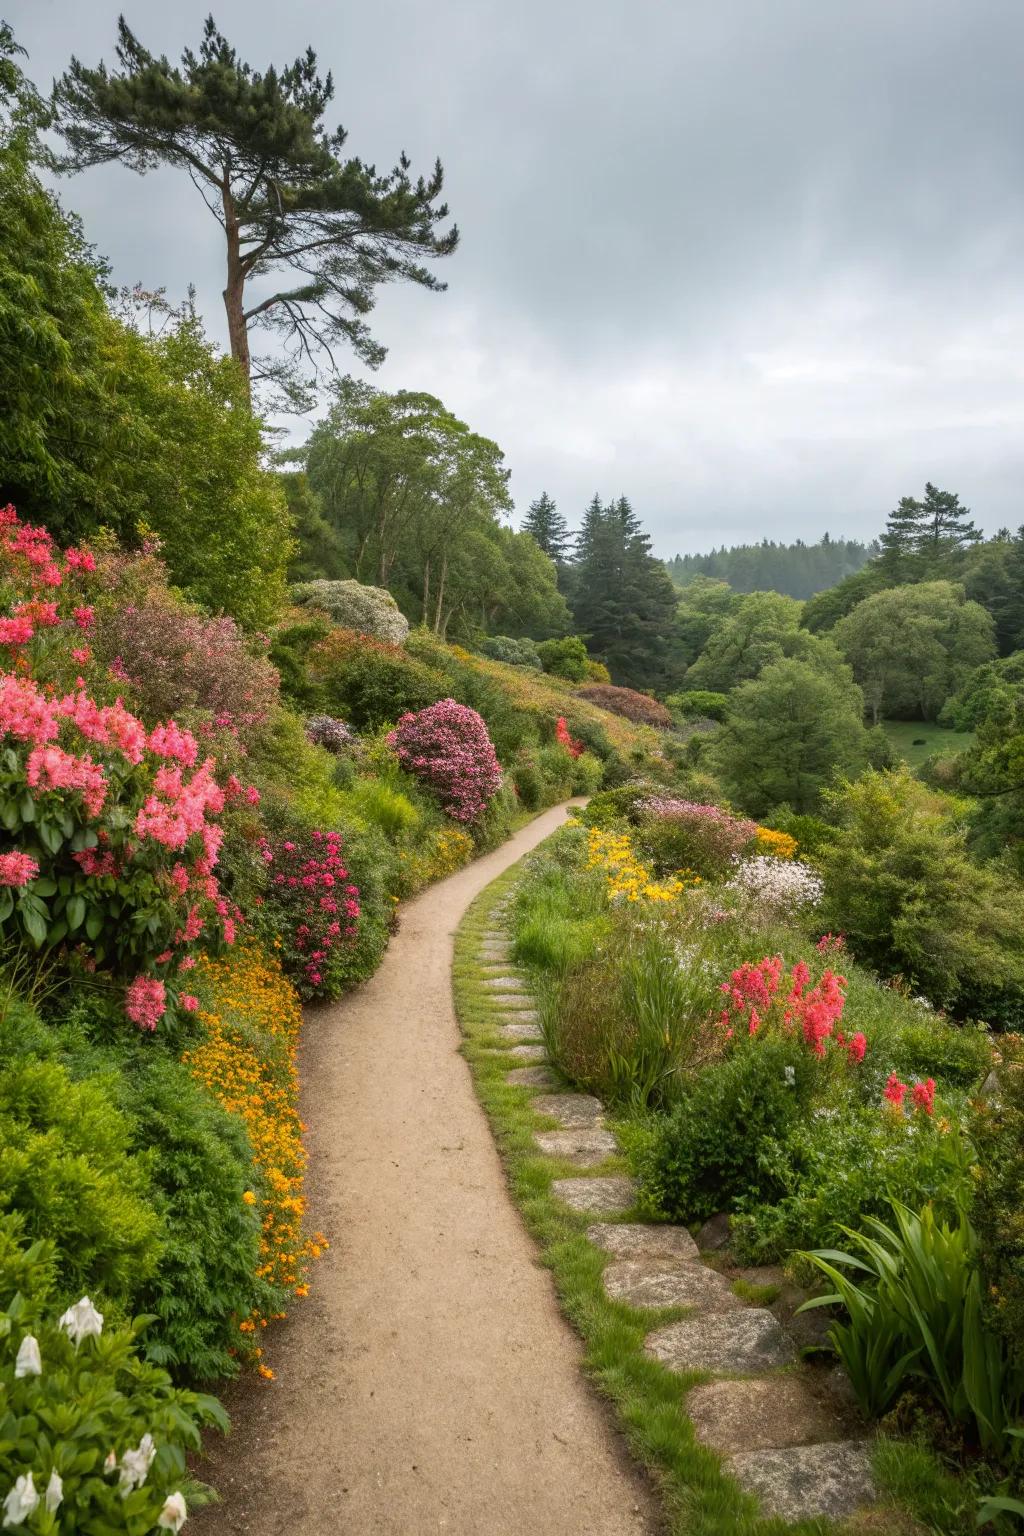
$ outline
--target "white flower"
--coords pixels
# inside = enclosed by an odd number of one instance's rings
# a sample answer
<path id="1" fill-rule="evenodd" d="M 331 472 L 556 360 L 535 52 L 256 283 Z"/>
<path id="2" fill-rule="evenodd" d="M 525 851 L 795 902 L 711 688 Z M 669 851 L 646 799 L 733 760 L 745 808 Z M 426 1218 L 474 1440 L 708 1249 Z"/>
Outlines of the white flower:
<path id="1" fill-rule="evenodd" d="M 785 1080 L 787 1085 L 791 1086 L 795 1084 L 795 1067 L 788 1065 L 784 1067 Z"/>
<path id="2" fill-rule="evenodd" d="M 115 1450 L 111 1450 L 108 1454 L 104 1462 L 103 1471 L 108 1474 L 117 1469 L 117 1458 Z"/>
<path id="3" fill-rule="evenodd" d="M 823 881 L 804 864 L 795 860 L 782 860 L 765 854 L 741 862 L 725 889 L 756 899 L 765 906 L 786 912 L 817 904 L 823 894 Z"/>
<path id="4" fill-rule="evenodd" d="M 39 1496 L 34 1487 L 32 1472 L 28 1473 L 18 1478 L 4 1501 L 3 1508 L 4 1522 L 13 1527 L 19 1525 L 35 1511 L 39 1503 Z"/>
<path id="5" fill-rule="evenodd" d="M 21 1378 L 31 1375 L 40 1375 L 42 1371 L 41 1357 L 38 1342 L 34 1336 L 30 1334 L 24 1336 L 18 1351 L 15 1364 L 15 1378 Z"/>
<path id="6" fill-rule="evenodd" d="M 65 1312 L 59 1320 L 59 1326 L 65 1329 L 77 1348 L 82 1339 L 92 1336 L 98 1336 L 102 1333 L 103 1316 L 92 1304 L 88 1296 L 83 1296 L 79 1302 Z"/>
<path id="7" fill-rule="evenodd" d="M 45 1492 L 45 1508 L 51 1513 L 57 1510 L 63 1499 L 63 1482 L 55 1468 L 51 1473 Z"/>
<path id="8" fill-rule="evenodd" d="M 180 1531 L 187 1518 L 187 1508 L 185 1500 L 179 1490 L 168 1496 L 157 1521 L 158 1528 L 176 1532 Z"/>
<path id="9" fill-rule="evenodd" d="M 126 1450 L 121 1459 L 120 1485 L 122 1497 L 127 1497 L 134 1489 L 144 1483 L 156 1452 L 156 1448 L 151 1434 L 145 1433 L 136 1450 Z"/>

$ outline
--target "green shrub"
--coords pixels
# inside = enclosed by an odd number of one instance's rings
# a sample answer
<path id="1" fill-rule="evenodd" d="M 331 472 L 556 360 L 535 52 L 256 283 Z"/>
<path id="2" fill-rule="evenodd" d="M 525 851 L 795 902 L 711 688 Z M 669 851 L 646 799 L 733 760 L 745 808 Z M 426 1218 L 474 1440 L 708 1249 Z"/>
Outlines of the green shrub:
<path id="1" fill-rule="evenodd" d="M 391 593 L 382 587 L 364 585 L 357 580 L 317 579 L 298 584 L 291 589 L 292 599 L 298 606 L 323 610 L 337 626 L 395 645 L 403 644 L 409 632 L 409 625 Z"/>
<path id="2" fill-rule="evenodd" d="M 305 712 L 316 711 L 324 702 L 324 689 L 321 683 L 312 679 L 309 670 L 309 659 L 312 652 L 330 634 L 331 626 L 325 619 L 312 618 L 282 626 L 273 633 L 269 655 L 280 676 L 282 693 L 296 707 Z"/>
<path id="3" fill-rule="evenodd" d="M 544 672 L 575 682 L 583 682 L 587 676 L 588 654 L 583 640 L 576 636 L 570 636 L 560 639 L 553 639 L 542 642 L 536 647 Z"/>
<path id="4" fill-rule="evenodd" d="M 444 697 L 447 691 L 445 678 L 402 648 L 375 641 L 347 630 L 335 630 L 310 654 L 309 665 L 312 680 L 321 684 L 327 705 L 360 731 L 396 722 L 403 713 L 416 712 Z"/>
<path id="5" fill-rule="evenodd" d="M 60 1296 L 74 1299 L 84 1291 L 101 1294 L 116 1302 L 130 1301 L 155 1271 L 165 1242 L 161 1220 L 149 1203 L 149 1176 L 145 1160 L 131 1152 L 132 1125 L 115 1103 L 115 1083 L 111 1077 L 74 1082 L 60 1063 L 25 1055 L 8 1060 L 0 1073 L 0 1212 L 19 1214 L 27 1239 L 56 1238 L 56 1277 Z"/>
<path id="6" fill-rule="evenodd" d="M 817 817 L 799 814 L 781 808 L 763 819 L 762 824 L 772 829 L 784 832 L 795 839 L 798 845 L 798 857 L 805 861 L 815 862 L 818 856 L 833 845 L 839 834 L 835 827 Z"/>
<path id="7" fill-rule="evenodd" d="M 535 670 L 539 670 L 543 667 L 536 643 L 529 639 L 504 636 L 492 636 L 484 639 L 480 646 L 481 653 L 491 659 L 511 665 L 521 666 Z"/>
<path id="8" fill-rule="evenodd" d="M 574 762 L 571 786 L 571 794 L 580 796 L 585 795 L 590 796 L 597 792 L 604 781 L 605 767 L 600 758 L 589 752 L 584 752 Z"/>
<path id="9" fill-rule="evenodd" d="M 775 1174 L 762 1166 L 761 1153 L 769 1141 L 778 1142 L 809 1112 L 818 1078 L 814 1056 L 794 1041 L 777 1037 L 742 1043 L 731 1055 L 711 1065 L 682 1092 L 678 1103 L 664 1120 L 641 1168 L 641 1194 L 644 1207 L 675 1221 L 694 1222 L 729 1208 L 744 1196 L 768 1199 L 783 1193 Z"/>
<path id="10" fill-rule="evenodd" d="M 356 814 L 383 831 L 392 841 L 401 842 L 413 836 L 423 820 L 423 813 L 403 792 L 378 779 L 361 778 L 355 780 L 347 793 Z"/>
<path id="11" fill-rule="evenodd" d="M 691 692 L 671 694 L 666 700 L 666 706 L 684 719 L 709 719 L 721 722 L 725 720 L 729 702 L 726 694 L 708 690 L 695 690 Z"/>
<path id="12" fill-rule="evenodd" d="M 221 1108 L 179 1062 L 160 1056 L 128 1081 L 129 1099 L 135 1122 L 133 1148 L 146 1154 L 154 1204 L 162 1219 L 166 1239 L 158 1271 L 133 1295 L 133 1310 L 156 1315 L 146 1340 L 146 1355 L 158 1364 L 175 1367 L 196 1381 L 235 1375 L 238 1322 L 255 1310 L 266 1316 L 280 1309 L 280 1300 L 265 1281 L 256 1278 L 260 1262 L 259 1212 L 242 1201 L 246 1190 L 259 1190 L 260 1181 L 241 1119 Z"/>
<path id="13" fill-rule="evenodd" d="M 68 1536 L 84 1532 L 122 1533 L 132 1536 L 156 1530 L 169 1498 L 204 1503 L 186 1469 L 185 1454 L 199 1450 L 201 1427 L 227 1428 L 227 1418 L 216 1399 L 176 1389 L 165 1371 L 140 1357 L 138 1346 L 144 1323 L 116 1329 L 83 1298 L 70 1318 L 55 1295 L 53 1244 L 43 1241 L 24 1247 L 17 1225 L 0 1217 L 0 1399 L 5 1407 L 0 1442 L 0 1486 L 8 1493 L 21 1486 L 26 1530 Z M 38 1369 L 17 1367 L 27 1339 L 36 1346 Z M 145 1478 L 130 1477 L 131 1452 L 140 1453 Z M 92 1331 L 73 1339 L 71 1330 L 84 1324 Z M 119 1467 L 108 1473 L 105 1465 L 112 1452 Z M 8 1529 L 23 1523 L 8 1516 Z"/>
<path id="14" fill-rule="evenodd" d="M 536 751 L 524 750 L 519 754 L 510 771 L 515 791 L 523 808 L 530 811 L 539 810 L 545 803 L 545 779 Z"/>
<path id="15" fill-rule="evenodd" d="M 782 1198 L 766 1202 L 758 1198 L 743 1198 L 732 1228 L 737 1248 L 751 1262 L 786 1260 L 796 1249 L 835 1247 L 847 1228 L 862 1228 L 865 1217 L 887 1215 L 892 1198 L 918 1206 L 931 1199 L 945 1215 L 952 1216 L 971 1191 L 972 1148 L 954 1125 L 945 1131 L 924 1114 L 898 1115 L 880 1106 L 880 1098 L 870 1108 L 822 1107 L 821 1112 L 795 1124 L 785 1138 L 764 1143 L 760 1160 Z"/>

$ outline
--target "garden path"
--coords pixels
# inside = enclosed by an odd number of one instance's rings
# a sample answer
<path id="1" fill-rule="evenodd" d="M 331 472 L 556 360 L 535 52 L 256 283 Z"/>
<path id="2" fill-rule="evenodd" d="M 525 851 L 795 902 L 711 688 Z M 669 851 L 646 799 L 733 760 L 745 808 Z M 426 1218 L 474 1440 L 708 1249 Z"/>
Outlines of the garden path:
<path id="1" fill-rule="evenodd" d="M 303 1118 L 308 1122 L 310 1222 L 327 1233 L 332 1246 L 314 1268 L 311 1295 L 266 1339 L 266 1357 L 278 1379 L 257 1391 L 249 1384 L 226 1393 L 235 1428 L 200 1471 L 220 1492 L 222 1503 L 196 1515 L 194 1528 L 225 1536 L 410 1536 L 443 1531 L 453 1536 L 639 1536 L 658 1527 L 650 1494 L 580 1370 L 580 1346 L 559 1313 L 553 1288 L 509 1199 L 499 1158 L 462 1057 L 451 984 L 454 933 L 465 910 L 480 891 L 563 822 L 564 807 L 541 814 L 507 843 L 402 907 L 402 925 L 375 977 L 340 1004 L 308 1013 L 301 1055 Z"/>

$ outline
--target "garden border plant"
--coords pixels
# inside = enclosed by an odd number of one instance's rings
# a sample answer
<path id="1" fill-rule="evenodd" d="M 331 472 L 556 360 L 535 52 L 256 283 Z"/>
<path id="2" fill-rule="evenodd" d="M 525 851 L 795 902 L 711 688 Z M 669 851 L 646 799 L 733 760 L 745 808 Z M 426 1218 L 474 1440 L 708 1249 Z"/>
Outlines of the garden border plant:
<path id="1" fill-rule="evenodd" d="M 584 1343 L 584 1370 L 601 1395 L 610 1401 L 634 1456 L 651 1474 L 662 1497 L 669 1536 L 821 1536 L 841 1528 L 821 1519 L 792 1524 L 758 1515 L 756 1502 L 721 1472 L 718 1456 L 697 1442 L 684 1406 L 689 1389 L 709 1379 L 706 1373 L 674 1374 L 643 1352 L 644 1337 L 656 1323 L 684 1315 L 682 1308 L 640 1312 L 606 1297 L 599 1277 L 612 1256 L 590 1244 L 585 1231 L 595 1218 L 568 1210 L 551 1192 L 552 1180 L 580 1170 L 538 1153 L 533 1137 L 549 1123 L 532 1107 L 530 1090 L 505 1081 L 516 1059 L 496 1048 L 499 1008 L 484 983 L 485 968 L 478 958 L 479 939 L 494 923 L 496 909 L 522 876 L 516 865 L 486 889 L 467 910 L 456 936 L 453 981 L 456 1011 L 465 1038 L 462 1049 L 472 1071 L 477 1094 L 490 1121 L 512 1195 L 539 1250 L 540 1262 L 551 1271 L 561 1309 Z M 875 1459 L 878 1483 L 902 1504 L 915 1503 L 930 1479 L 940 1486 L 944 1477 L 928 1452 L 880 1438 Z M 615 1127 L 628 1147 L 634 1123 L 625 1120 Z"/>

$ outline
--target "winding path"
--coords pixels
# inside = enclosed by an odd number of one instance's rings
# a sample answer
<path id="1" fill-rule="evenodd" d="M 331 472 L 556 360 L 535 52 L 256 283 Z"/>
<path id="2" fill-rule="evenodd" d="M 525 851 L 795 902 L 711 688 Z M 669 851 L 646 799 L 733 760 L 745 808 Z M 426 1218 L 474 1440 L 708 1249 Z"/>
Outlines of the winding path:
<path id="1" fill-rule="evenodd" d="M 536 1264 L 534 1250 L 508 1197 L 498 1156 L 463 1059 L 451 991 L 453 936 L 466 907 L 485 886 L 562 824 L 562 807 L 543 813 L 502 847 L 404 906 L 401 928 L 373 980 L 336 1006 L 309 1013 L 302 1050 L 302 1113 L 309 1126 L 311 1225 L 328 1233 L 333 1245 L 315 1267 L 311 1295 L 269 1339 L 268 1359 L 278 1378 L 270 1388 L 227 1393 L 235 1431 L 201 1470 L 223 1499 L 188 1527 L 222 1536 L 405 1536 L 444 1531 L 453 1536 L 634 1536 L 656 1530 L 649 1493 L 580 1370 L 579 1345 L 558 1311 L 550 1276 Z"/>

